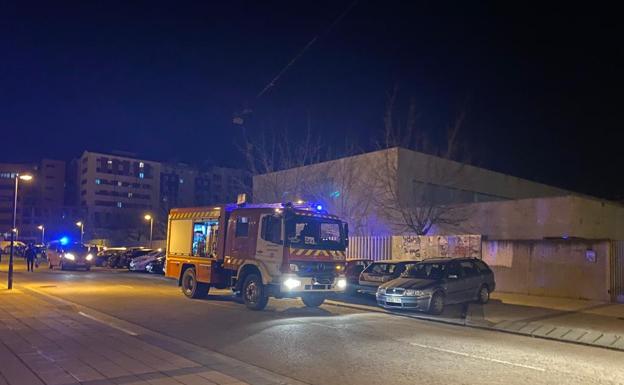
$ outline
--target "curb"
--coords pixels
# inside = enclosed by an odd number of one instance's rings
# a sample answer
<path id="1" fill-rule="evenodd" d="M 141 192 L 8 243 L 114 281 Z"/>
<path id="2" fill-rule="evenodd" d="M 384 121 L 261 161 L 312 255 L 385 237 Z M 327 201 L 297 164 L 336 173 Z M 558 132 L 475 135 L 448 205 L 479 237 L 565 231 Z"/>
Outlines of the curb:
<path id="1" fill-rule="evenodd" d="M 327 300 L 325 303 L 332 306 L 341 307 L 380 313 L 401 317 L 433 322 L 449 325 L 460 326 L 521 336 L 542 339 L 564 343 L 586 346 L 616 351 L 620 352 L 624 351 L 624 336 L 620 336 L 608 333 L 599 333 L 600 335 L 591 342 L 588 342 L 562 338 L 574 331 L 579 331 L 583 332 L 581 337 L 592 332 L 579 329 L 569 328 L 568 332 L 564 333 L 561 338 L 553 337 L 547 335 L 533 334 L 542 327 L 540 326 L 530 332 L 522 332 L 518 330 L 513 330 L 483 325 L 469 321 L 459 322 L 446 319 L 435 318 L 413 314 L 407 314 L 399 313 L 380 308 L 366 305 L 352 304 L 331 300 Z M 610 338 L 614 338 L 614 341 L 608 345 L 593 343 L 602 339 L 603 337 Z M 549 324 L 554 329 L 557 327 Z M 613 345 L 618 344 L 623 347 Z M 541 324 L 543 327 L 547 324 Z"/>

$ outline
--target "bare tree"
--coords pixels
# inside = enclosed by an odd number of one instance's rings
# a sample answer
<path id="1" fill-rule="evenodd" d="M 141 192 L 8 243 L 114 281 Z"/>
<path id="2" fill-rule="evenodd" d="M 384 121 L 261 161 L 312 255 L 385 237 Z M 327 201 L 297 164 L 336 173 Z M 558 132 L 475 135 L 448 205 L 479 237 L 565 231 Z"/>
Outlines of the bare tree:
<path id="1" fill-rule="evenodd" d="M 246 161 L 248 169 L 252 175 L 265 175 L 260 182 L 260 189 L 263 193 L 262 200 L 278 202 L 290 196 L 297 196 L 302 194 L 306 186 L 314 185 L 313 177 L 316 177 L 300 167 L 321 162 L 327 159 L 327 153 L 319 138 L 313 135 L 309 127 L 301 136 L 295 137 L 286 130 L 282 132 L 272 131 L 265 132 L 254 138 L 250 138 L 244 133 L 244 145 L 241 149 Z M 291 170 L 285 174 L 284 170 Z"/>
<path id="2" fill-rule="evenodd" d="M 420 235 L 426 235 L 435 227 L 457 228 L 465 219 L 465 211 L 462 206 L 456 204 L 459 197 L 448 196 L 459 190 L 454 188 L 463 177 L 464 163 L 453 162 L 460 154 L 458 142 L 458 135 L 465 118 L 465 110 L 461 111 L 452 124 L 447 128 L 445 144 L 436 146 L 426 133 L 417 126 L 416 104 L 414 100 L 410 101 L 404 122 L 394 116 L 398 90 L 396 86 L 389 96 L 384 119 L 384 138 L 379 147 L 388 151 L 383 152 L 383 158 L 375 173 L 375 203 L 393 226 L 400 231 L 408 231 Z M 420 177 L 416 180 L 411 173 L 401 171 L 399 160 L 400 147 L 432 155 L 443 159 L 443 161 L 429 157 L 422 158 L 424 163 L 419 165 Z M 405 183 L 405 179 L 409 179 L 409 183 Z"/>

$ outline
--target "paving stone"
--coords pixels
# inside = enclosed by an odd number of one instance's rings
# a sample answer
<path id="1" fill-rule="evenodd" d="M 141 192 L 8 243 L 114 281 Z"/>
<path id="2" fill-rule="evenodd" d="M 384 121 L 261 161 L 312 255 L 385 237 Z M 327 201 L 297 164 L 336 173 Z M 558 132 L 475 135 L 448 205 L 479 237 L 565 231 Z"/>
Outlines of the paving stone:
<path id="1" fill-rule="evenodd" d="M 595 331 L 591 331 L 581 337 L 578 341 L 579 342 L 587 344 L 594 344 L 594 342 L 603 336 L 603 333 Z"/>
<path id="2" fill-rule="evenodd" d="M 513 321 L 501 321 L 493 326 L 494 328 L 499 329 L 506 329 L 511 325 L 513 324 Z"/>
<path id="3" fill-rule="evenodd" d="M 619 336 L 618 340 L 611 346 L 614 348 L 618 348 L 616 349 L 624 350 L 624 336 Z"/>
<path id="4" fill-rule="evenodd" d="M 185 385 L 215 385 L 215 382 L 212 381 L 204 377 L 194 374 L 188 374 L 184 375 L 174 376 L 173 379 Z"/>
<path id="5" fill-rule="evenodd" d="M 563 336 L 569 333 L 572 329 L 568 327 L 555 327 L 553 330 L 546 334 L 546 337 L 556 339 L 562 339 Z"/>
<path id="6" fill-rule="evenodd" d="M 615 343 L 618 338 L 619 337 L 613 334 L 603 334 L 599 339 L 594 342 L 595 345 L 610 347 L 611 346 Z"/>
<path id="7" fill-rule="evenodd" d="M 588 333 L 588 331 L 580 329 L 571 329 L 568 333 L 562 336 L 562 339 L 575 342 Z"/>
<path id="8" fill-rule="evenodd" d="M 219 385 L 224 385 L 234 383 L 238 381 L 238 379 L 214 370 L 212 371 L 199 372 L 198 375 L 207 379 Z"/>
<path id="9" fill-rule="evenodd" d="M 542 324 L 533 322 L 526 324 L 526 325 L 517 331 L 520 333 L 526 334 L 530 335 L 534 333 L 538 328 L 542 326 Z"/>
<path id="10" fill-rule="evenodd" d="M 555 327 L 551 325 L 542 325 L 538 328 L 532 333 L 533 335 L 545 337 L 546 336 L 555 329 Z"/>

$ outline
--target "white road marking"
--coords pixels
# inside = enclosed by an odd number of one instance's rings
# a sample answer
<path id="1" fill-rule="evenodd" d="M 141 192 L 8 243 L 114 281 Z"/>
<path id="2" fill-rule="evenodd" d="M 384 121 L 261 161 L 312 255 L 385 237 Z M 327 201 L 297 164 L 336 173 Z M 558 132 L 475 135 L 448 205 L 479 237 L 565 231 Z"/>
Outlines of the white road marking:
<path id="1" fill-rule="evenodd" d="M 410 344 L 419 347 L 426 349 L 429 349 L 441 352 L 448 353 L 481 360 L 507 365 L 529 369 L 538 371 L 542 372 L 546 372 L 546 369 L 538 367 L 516 363 L 487 357 L 456 351 L 437 347 L 426 345 L 410 342 Z"/>
<path id="2" fill-rule="evenodd" d="M 121 331 L 129 335 L 134 336 L 138 336 L 138 334 L 127 329 L 118 326 L 114 324 L 97 318 L 91 315 L 85 313 L 81 311 L 77 313 L 84 317 L 106 325 L 110 327 Z"/>

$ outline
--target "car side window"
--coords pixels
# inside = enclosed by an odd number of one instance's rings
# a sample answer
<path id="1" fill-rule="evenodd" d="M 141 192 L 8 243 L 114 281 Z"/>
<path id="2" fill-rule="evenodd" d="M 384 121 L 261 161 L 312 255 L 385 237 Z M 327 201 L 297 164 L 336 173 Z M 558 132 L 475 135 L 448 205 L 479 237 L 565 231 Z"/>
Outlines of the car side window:
<path id="1" fill-rule="evenodd" d="M 466 277 L 472 277 L 477 276 L 480 274 L 478 270 L 474 264 L 470 261 L 463 261 L 459 263 Z"/>
<path id="2" fill-rule="evenodd" d="M 455 276 L 457 277 L 455 278 L 461 278 L 463 277 L 462 270 L 459 264 L 455 262 L 452 262 L 447 265 L 446 271 L 447 271 L 446 277 Z"/>

